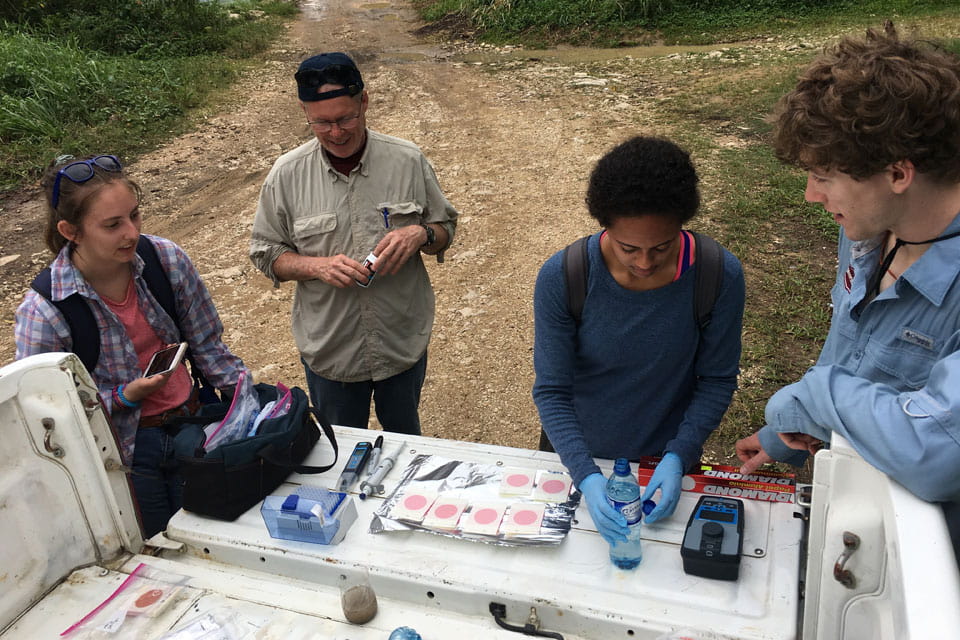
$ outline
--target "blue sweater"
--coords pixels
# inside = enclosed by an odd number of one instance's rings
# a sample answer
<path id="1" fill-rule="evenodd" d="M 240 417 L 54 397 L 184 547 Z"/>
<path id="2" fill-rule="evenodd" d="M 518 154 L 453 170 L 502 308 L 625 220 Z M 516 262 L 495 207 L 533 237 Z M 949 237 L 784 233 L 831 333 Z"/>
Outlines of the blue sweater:
<path id="1" fill-rule="evenodd" d="M 537 277 L 534 298 L 535 329 L 534 362 L 536 377 L 533 394 L 544 430 L 577 485 L 589 474 L 599 471 L 593 457 L 638 459 L 642 455 L 678 454 L 685 468 L 699 461 L 704 441 L 719 423 L 732 398 L 738 373 L 745 288 L 742 267 L 735 256 L 723 249 L 724 276 L 721 291 L 714 308 L 711 322 L 700 337 L 694 316 L 693 299 L 696 263 L 674 282 L 651 291 L 630 291 L 617 284 L 600 255 L 599 232 L 588 240 L 589 279 L 579 332 L 568 308 L 562 268 L 562 250 L 546 261 Z"/>

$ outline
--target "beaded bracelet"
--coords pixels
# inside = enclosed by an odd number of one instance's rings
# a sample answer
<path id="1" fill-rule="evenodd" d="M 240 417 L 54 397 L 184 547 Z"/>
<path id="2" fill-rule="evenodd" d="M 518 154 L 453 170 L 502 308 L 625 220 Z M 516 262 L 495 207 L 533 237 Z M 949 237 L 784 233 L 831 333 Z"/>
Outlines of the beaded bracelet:
<path id="1" fill-rule="evenodd" d="M 114 390 L 114 395 L 116 399 L 119 403 L 128 408 L 135 408 L 140 406 L 140 402 L 133 402 L 125 397 L 123 391 L 126 384 L 121 384 L 116 386 Z"/>

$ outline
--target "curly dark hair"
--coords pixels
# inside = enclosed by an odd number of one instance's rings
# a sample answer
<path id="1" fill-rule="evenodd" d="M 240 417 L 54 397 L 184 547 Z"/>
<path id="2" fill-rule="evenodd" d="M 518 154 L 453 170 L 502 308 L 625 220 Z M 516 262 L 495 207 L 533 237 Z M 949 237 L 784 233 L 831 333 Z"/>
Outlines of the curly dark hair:
<path id="1" fill-rule="evenodd" d="M 610 227 L 615 218 L 651 215 L 665 216 L 676 219 L 681 225 L 693 218 L 699 207 L 698 176 L 688 153 L 670 141 L 662 138 L 638 136 L 617 145 L 599 160 L 591 173 L 586 198 L 589 213 L 604 227 Z"/>
<path id="2" fill-rule="evenodd" d="M 941 183 L 960 182 L 960 58 L 928 41 L 900 39 L 892 23 L 887 20 L 883 30 L 869 29 L 864 39 L 845 38 L 822 52 L 801 75 L 795 88 L 778 102 L 775 112 L 774 150 L 780 161 L 806 169 L 834 169 L 862 180 L 876 174 L 892 163 L 903 160 L 910 160 L 918 171 Z"/>

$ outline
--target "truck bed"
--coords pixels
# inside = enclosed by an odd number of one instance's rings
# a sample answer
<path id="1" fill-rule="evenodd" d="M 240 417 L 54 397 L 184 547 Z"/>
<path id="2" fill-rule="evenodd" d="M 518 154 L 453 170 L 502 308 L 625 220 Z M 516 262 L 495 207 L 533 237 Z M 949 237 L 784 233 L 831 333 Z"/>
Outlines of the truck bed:
<path id="1" fill-rule="evenodd" d="M 422 531 L 369 532 L 369 523 L 384 497 L 354 498 L 359 517 L 340 544 L 328 546 L 270 538 L 257 505 L 234 522 L 223 522 L 181 511 L 169 523 L 163 548 L 146 549 L 157 555 L 129 554 L 74 571 L 3 633 L 2 638 L 54 638 L 107 597 L 140 562 L 187 577 L 194 591 L 156 618 L 146 638 L 158 637 L 206 611 L 228 612 L 255 631 L 256 638 L 385 638 L 395 626 L 415 627 L 424 638 L 518 638 L 517 634 L 498 628 L 488 611 L 491 601 L 505 604 L 509 624 L 522 625 L 534 607 L 543 629 L 569 638 L 656 638 L 675 629 L 693 629 L 706 638 L 787 640 L 797 637 L 799 552 L 802 524 L 794 504 L 746 500 L 744 553 L 738 582 L 725 582 L 694 577 L 683 573 L 679 549 L 684 526 L 698 495 L 684 492 L 675 514 L 666 522 L 644 526 L 644 561 L 635 571 L 620 571 L 609 563 L 606 544 L 596 531 L 584 504 L 577 509 L 574 526 L 561 545 L 550 547 L 506 547 L 440 536 Z M 388 496 L 408 462 L 418 454 L 522 468 L 564 470 L 555 454 L 421 437 L 406 437 L 406 447 L 385 482 Z M 363 627 L 347 624 L 339 604 L 338 579 L 366 568 L 380 605 L 377 616 Z M 295 475 L 274 494 L 285 495 L 301 484 L 332 488 L 354 443 L 371 435 L 361 430 L 335 428 L 342 458 L 332 471 L 312 476 Z M 322 439 L 306 463 L 313 465 L 329 463 L 333 452 Z M 385 433 L 384 451 L 391 451 L 402 438 Z M 607 473 L 611 462 L 598 461 Z"/>

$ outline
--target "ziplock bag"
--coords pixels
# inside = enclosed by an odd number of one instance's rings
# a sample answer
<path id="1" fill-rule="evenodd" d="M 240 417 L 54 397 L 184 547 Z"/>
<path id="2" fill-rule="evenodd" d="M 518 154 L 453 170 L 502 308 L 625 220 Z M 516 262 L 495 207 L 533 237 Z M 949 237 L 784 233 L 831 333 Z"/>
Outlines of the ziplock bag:
<path id="1" fill-rule="evenodd" d="M 137 566 L 117 589 L 104 601 L 80 620 L 59 635 L 72 639 L 134 638 L 143 636 L 154 623 L 154 619 L 173 607 L 197 597 L 202 592 L 186 586 L 187 578 L 159 570 L 141 563 Z"/>

